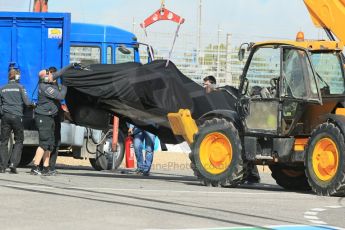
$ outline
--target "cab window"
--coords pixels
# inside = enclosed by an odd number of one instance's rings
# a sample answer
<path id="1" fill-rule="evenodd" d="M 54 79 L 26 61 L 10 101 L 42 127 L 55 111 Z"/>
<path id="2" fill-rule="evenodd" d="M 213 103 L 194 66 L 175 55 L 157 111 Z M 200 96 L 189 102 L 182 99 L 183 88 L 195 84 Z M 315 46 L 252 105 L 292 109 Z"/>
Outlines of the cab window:
<path id="1" fill-rule="evenodd" d="M 134 48 L 130 48 L 122 46 L 118 46 L 120 47 L 117 47 L 115 53 L 116 51 L 116 63 L 134 62 Z"/>
<path id="2" fill-rule="evenodd" d="M 101 51 L 100 47 L 84 46 L 71 46 L 70 51 L 70 61 L 73 62 L 77 62 L 85 65 L 96 64 L 100 64 L 101 62 Z"/>
<path id="3" fill-rule="evenodd" d="M 345 90 L 343 72 L 343 66 L 339 56 L 335 53 L 331 52 L 325 53 L 312 53 L 311 58 L 313 64 L 318 78 L 321 91 L 322 95 L 328 94 L 333 95 L 340 94 L 344 94 Z"/>
<path id="4" fill-rule="evenodd" d="M 256 50 L 251 60 L 250 65 L 246 74 L 246 78 L 248 81 L 248 89 L 247 94 L 252 97 L 271 98 L 276 97 L 277 89 L 278 85 L 276 85 L 277 81 L 280 75 L 280 49 L 272 46 L 265 47 L 261 47 Z"/>
<path id="5" fill-rule="evenodd" d="M 111 46 L 108 46 L 107 49 L 107 58 L 106 63 L 108 64 L 112 64 L 113 56 L 113 50 Z"/>
<path id="6" fill-rule="evenodd" d="M 307 53 L 303 50 L 289 48 L 285 48 L 283 54 L 283 91 L 282 96 L 285 96 L 295 98 L 299 98 L 318 99 L 318 93 L 317 86 L 311 64 L 309 61 Z"/>

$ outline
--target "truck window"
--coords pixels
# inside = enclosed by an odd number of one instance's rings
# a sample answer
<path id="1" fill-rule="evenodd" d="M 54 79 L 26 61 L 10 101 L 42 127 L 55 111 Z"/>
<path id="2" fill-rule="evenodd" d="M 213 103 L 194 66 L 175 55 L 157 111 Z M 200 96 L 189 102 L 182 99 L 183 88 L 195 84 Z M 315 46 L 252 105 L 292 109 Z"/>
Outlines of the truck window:
<path id="1" fill-rule="evenodd" d="M 283 54 L 283 77 L 284 81 L 283 85 L 284 85 L 283 95 L 290 97 L 297 98 L 303 98 L 307 97 L 311 99 L 318 99 L 318 93 L 313 71 L 312 71 L 311 67 L 311 63 L 309 61 L 307 53 L 305 51 L 296 49 L 286 48 Z"/>
<path id="2" fill-rule="evenodd" d="M 345 92 L 343 73 L 341 60 L 337 54 L 332 52 L 333 53 L 312 53 L 311 58 L 313 64 L 316 72 L 321 78 L 319 82 L 320 88 L 329 87 L 329 94 L 333 95 L 338 94 L 344 94 Z"/>
<path id="3" fill-rule="evenodd" d="M 147 46 L 145 45 L 140 45 L 139 47 L 139 51 L 138 49 L 140 56 L 140 62 L 143 64 L 147 64 L 149 61 L 149 51 Z"/>
<path id="4" fill-rule="evenodd" d="M 96 64 L 100 64 L 101 62 L 101 51 L 100 47 L 82 46 L 71 46 L 70 51 L 70 58 L 71 62 L 76 62 L 81 63 L 85 65 Z"/>
<path id="5" fill-rule="evenodd" d="M 249 84 L 248 87 L 248 92 L 251 96 L 260 95 L 262 90 L 262 89 L 271 87 L 271 79 L 279 78 L 280 74 L 280 49 L 272 47 L 262 47 L 256 50 L 251 60 L 246 76 Z"/>
<path id="6" fill-rule="evenodd" d="M 112 54 L 113 50 L 111 46 L 108 46 L 107 49 L 107 64 L 112 64 L 113 62 L 112 63 L 113 57 L 113 52 Z"/>
<path id="7" fill-rule="evenodd" d="M 136 61 L 134 59 L 134 49 L 132 48 L 126 47 L 127 50 L 131 52 L 121 52 L 121 48 L 119 47 L 117 47 L 116 50 L 116 62 L 117 64 L 120 63 L 128 62 L 132 62 Z"/>

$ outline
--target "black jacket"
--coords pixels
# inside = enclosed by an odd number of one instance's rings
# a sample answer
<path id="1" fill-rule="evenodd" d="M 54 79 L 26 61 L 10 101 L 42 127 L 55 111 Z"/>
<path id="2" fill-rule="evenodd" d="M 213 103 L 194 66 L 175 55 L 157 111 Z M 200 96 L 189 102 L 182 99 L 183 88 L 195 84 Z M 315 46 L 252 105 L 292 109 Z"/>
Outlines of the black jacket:
<path id="1" fill-rule="evenodd" d="M 47 83 L 41 82 L 39 85 L 37 106 L 35 110 L 37 114 L 53 116 L 57 115 L 60 105 L 60 101 L 64 99 L 66 95 L 67 91 L 67 86 L 66 88 L 63 84 L 59 86 L 51 83 Z M 53 80 L 57 80 L 60 77 L 69 69 L 73 68 L 74 64 L 72 63 L 65 67 L 59 71 L 52 74 L 53 76 Z"/>
<path id="2" fill-rule="evenodd" d="M 40 83 L 39 85 L 37 106 L 35 110 L 37 114 L 45 115 L 54 116 L 58 113 L 60 105 L 60 101 L 64 99 L 67 92 L 67 87 L 62 85 L 60 86 L 47 83 Z"/>
<path id="3" fill-rule="evenodd" d="M 2 112 L 12 114 L 12 115 L 23 116 L 23 113 L 24 105 L 28 106 L 32 104 L 31 103 L 28 99 L 25 88 L 20 84 L 15 81 L 10 81 L 9 83 L 0 89 L 0 103 L 2 108 Z"/>

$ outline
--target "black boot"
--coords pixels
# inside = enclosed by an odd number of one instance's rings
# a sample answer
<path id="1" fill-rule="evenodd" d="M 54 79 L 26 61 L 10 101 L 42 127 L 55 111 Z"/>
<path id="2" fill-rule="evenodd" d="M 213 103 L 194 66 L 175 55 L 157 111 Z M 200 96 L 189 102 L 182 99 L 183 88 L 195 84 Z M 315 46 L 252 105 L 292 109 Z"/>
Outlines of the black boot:
<path id="1" fill-rule="evenodd" d="M 35 165 L 34 165 L 31 170 L 31 174 L 34 175 L 41 175 L 41 172 L 39 166 Z"/>
<path id="2" fill-rule="evenodd" d="M 259 172 L 256 165 L 252 161 L 248 161 L 243 165 L 245 166 L 244 169 L 245 173 L 244 174 L 243 183 L 251 184 L 260 183 L 260 177 Z"/>
<path id="3" fill-rule="evenodd" d="M 18 172 L 16 168 L 12 162 L 9 166 L 10 170 L 10 173 L 14 174 L 18 174 Z"/>

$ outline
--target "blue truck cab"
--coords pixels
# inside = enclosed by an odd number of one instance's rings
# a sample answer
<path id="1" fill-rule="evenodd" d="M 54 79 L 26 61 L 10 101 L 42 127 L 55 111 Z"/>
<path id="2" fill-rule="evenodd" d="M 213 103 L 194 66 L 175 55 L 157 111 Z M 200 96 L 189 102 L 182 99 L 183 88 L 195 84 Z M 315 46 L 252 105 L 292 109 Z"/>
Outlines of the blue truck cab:
<path id="1" fill-rule="evenodd" d="M 17 68 L 21 73 L 20 83 L 26 88 L 29 98 L 33 101 L 37 100 L 38 71 L 54 66 L 59 69 L 73 62 L 79 62 L 85 65 L 100 63 L 105 64 L 113 64 L 125 62 L 140 61 L 138 45 L 134 34 L 112 26 L 77 23 L 71 23 L 71 15 L 67 13 L 37 13 L 15 12 L 0 12 L 0 88 L 8 82 L 8 72 L 10 68 Z M 61 121 L 61 148 L 64 153 L 72 154 L 76 158 L 89 158 L 92 166 L 98 170 L 113 169 L 119 166 L 124 155 L 123 136 L 120 132 L 118 145 L 116 153 L 111 151 L 112 136 L 104 136 L 104 130 L 93 130 L 78 126 L 68 121 Z M 38 134 L 33 119 L 34 112 L 26 109 L 24 120 L 24 144 L 21 165 L 29 164 L 34 156 L 38 143 Z"/>
<path id="2" fill-rule="evenodd" d="M 137 40 L 134 34 L 119 28 L 112 26 L 90 24 L 78 23 L 72 23 L 72 26 L 70 39 L 71 43 L 70 54 L 70 62 L 79 62 L 86 65 L 91 64 L 111 64 L 127 62 L 139 62 L 140 60 L 138 50 L 138 45 Z"/>

